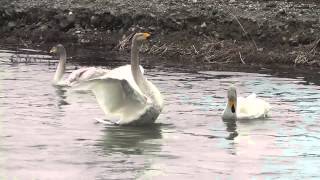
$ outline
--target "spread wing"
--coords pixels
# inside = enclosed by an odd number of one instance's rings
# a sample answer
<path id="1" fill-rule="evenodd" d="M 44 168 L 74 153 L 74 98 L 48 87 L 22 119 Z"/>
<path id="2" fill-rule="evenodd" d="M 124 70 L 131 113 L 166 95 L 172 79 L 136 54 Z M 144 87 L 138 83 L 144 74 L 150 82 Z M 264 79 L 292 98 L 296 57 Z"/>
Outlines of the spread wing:
<path id="1" fill-rule="evenodd" d="M 91 67 L 86 67 L 88 68 L 83 68 L 73 71 L 68 77 L 66 81 L 69 85 L 72 85 L 79 82 L 79 81 L 83 81 L 91 79 L 96 78 L 105 74 L 109 72 L 109 70 L 99 68 Z"/>
<path id="2" fill-rule="evenodd" d="M 133 80 L 131 73 L 131 71 L 124 71 L 129 67 L 124 67 L 119 73 L 117 69 L 111 70 L 116 72 L 111 72 L 99 78 L 81 82 L 74 87 L 73 88 L 77 90 L 91 90 L 95 96 L 98 103 L 106 115 L 119 116 L 120 118 L 119 124 L 126 124 L 138 119 L 141 115 L 145 113 L 149 107 L 147 103 L 147 99 L 140 91 L 138 87 Z"/>

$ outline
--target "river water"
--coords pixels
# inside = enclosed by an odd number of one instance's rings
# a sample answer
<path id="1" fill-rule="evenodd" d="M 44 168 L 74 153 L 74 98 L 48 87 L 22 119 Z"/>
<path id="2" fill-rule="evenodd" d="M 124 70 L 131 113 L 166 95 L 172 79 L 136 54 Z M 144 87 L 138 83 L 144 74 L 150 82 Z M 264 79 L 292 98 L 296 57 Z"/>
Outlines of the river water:
<path id="1" fill-rule="evenodd" d="M 320 175 L 320 93 L 319 72 L 296 74 L 283 70 L 275 71 L 260 69 L 256 73 L 219 71 L 191 71 L 186 68 L 167 65 L 146 66 L 146 75 L 161 91 L 165 98 L 165 108 L 153 127 L 127 127 L 107 126 L 96 122 L 94 118 L 103 118 L 104 116 L 91 93 L 79 93 L 71 92 L 66 88 L 54 88 L 50 82 L 55 70 L 55 65 L 47 62 L 51 57 L 40 51 L 22 50 L 18 53 L 10 50 L 0 50 L 0 179 L 46 180 L 73 179 L 189 179 L 272 179 L 276 178 L 287 179 L 319 179 Z M 225 122 L 220 118 L 225 104 L 227 87 L 233 83 L 238 87 L 238 94 L 246 96 L 254 92 L 272 105 L 271 117 L 267 119 L 248 120 Z M 108 67 L 123 65 L 126 61 L 109 61 Z M 67 67 L 69 74 L 78 64 L 68 62 Z"/>

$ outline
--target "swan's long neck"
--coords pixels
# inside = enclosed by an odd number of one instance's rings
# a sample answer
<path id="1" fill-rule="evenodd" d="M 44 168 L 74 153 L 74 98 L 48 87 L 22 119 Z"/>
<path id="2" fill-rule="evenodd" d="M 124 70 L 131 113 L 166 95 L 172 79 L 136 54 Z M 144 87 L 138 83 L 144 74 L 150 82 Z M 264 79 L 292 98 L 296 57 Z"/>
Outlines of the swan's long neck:
<path id="1" fill-rule="evenodd" d="M 142 91 L 144 93 L 145 93 L 144 91 L 146 87 L 146 80 L 141 71 L 139 66 L 140 62 L 139 57 L 139 47 L 142 45 L 134 39 L 133 38 L 131 49 L 131 69 L 133 77 L 138 86 Z"/>
<path id="2" fill-rule="evenodd" d="M 60 53 L 60 57 L 58 65 L 54 76 L 53 81 L 54 83 L 58 83 L 62 78 L 65 71 L 66 57 L 66 52 L 63 48 Z"/>
<path id="3" fill-rule="evenodd" d="M 144 77 L 139 65 L 140 64 L 139 55 L 139 49 L 141 45 L 141 42 L 136 41 L 135 38 L 132 40 L 131 53 L 131 69 L 133 77 L 136 83 L 140 89 L 143 94 L 151 99 L 153 104 L 154 104 L 157 106 L 161 107 L 161 102 L 157 102 L 159 101 L 153 91 L 155 91 L 150 86 L 146 78 Z"/>

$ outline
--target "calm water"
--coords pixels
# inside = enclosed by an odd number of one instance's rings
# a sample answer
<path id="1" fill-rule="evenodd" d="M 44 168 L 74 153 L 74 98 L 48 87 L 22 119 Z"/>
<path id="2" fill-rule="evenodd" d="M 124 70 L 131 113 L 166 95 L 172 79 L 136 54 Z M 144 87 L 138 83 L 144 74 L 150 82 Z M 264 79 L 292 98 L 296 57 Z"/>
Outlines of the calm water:
<path id="1" fill-rule="evenodd" d="M 235 72 L 204 71 L 192 72 L 179 68 L 164 66 L 147 67 L 147 77 L 161 90 L 165 97 L 165 109 L 154 126 L 141 128 L 106 126 L 98 123 L 93 119 L 105 117 L 91 93 L 73 93 L 65 89 L 58 89 L 49 84 L 55 69 L 53 64 L 49 65 L 46 60 L 50 57 L 41 52 L 25 50 L 34 63 L 12 63 L 10 59 L 26 60 L 24 53 L 18 55 L 8 50 L 0 50 L 0 179 L 40 179 L 69 179 L 197 179 L 268 179 L 281 178 L 285 179 L 320 178 L 320 172 L 320 98 L 319 73 L 307 81 L 305 77 L 292 74 L 290 78 L 278 77 L 266 74 Z M 226 90 L 231 83 L 236 83 L 240 95 L 245 96 L 253 92 L 271 103 L 273 108 L 269 119 L 232 122 L 223 122 L 220 117 L 225 103 Z M 125 61 L 110 62 L 110 67 L 125 64 Z M 68 72 L 75 68 L 74 64 L 68 63 Z"/>

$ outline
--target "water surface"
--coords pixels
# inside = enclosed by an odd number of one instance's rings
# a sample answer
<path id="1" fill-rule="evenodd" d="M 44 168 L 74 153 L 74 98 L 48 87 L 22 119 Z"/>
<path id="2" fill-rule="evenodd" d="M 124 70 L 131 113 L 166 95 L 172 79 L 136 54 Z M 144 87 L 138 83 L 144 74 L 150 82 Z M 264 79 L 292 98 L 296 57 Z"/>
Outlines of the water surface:
<path id="1" fill-rule="evenodd" d="M 56 66 L 44 52 L 25 49 L 18 52 L 0 49 L 0 179 L 149 179 L 266 179 L 281 178 L 286 179 L 319 178 L 320 166 L 320 141 L 319 109 L 320 99 L 318 79 L 319 74 L 313 73 L 315 78 L 302 74 L 297 75 L 286 71 L 287 77 L 271 75 L 280 73 L 263 69 L 255 73 L 219 71 L 190 71 L 185 68 L 169 66 L 146 66 L 146 75 L 162 92 L 165 98 L 165 108 L 153 127 L 128 127 L 106 126 L 95 122 L 95 118 L 103 118 L 104 116 L 91 93 L 74 93 L 65 88 L 54 88 L 50 83 Z M 225 122 L 220 119 L 225 103 L 226 89 L 233 83 L 238 87 L 238 94 L 246 96 L 253 92 L 270 103 L 272 107 L 271 118 L 246 121 Z M 108 68 L 128 63 L 123 61 L 109 61 Z M 80 65 L 68 63 L 68 73 Z"/>

